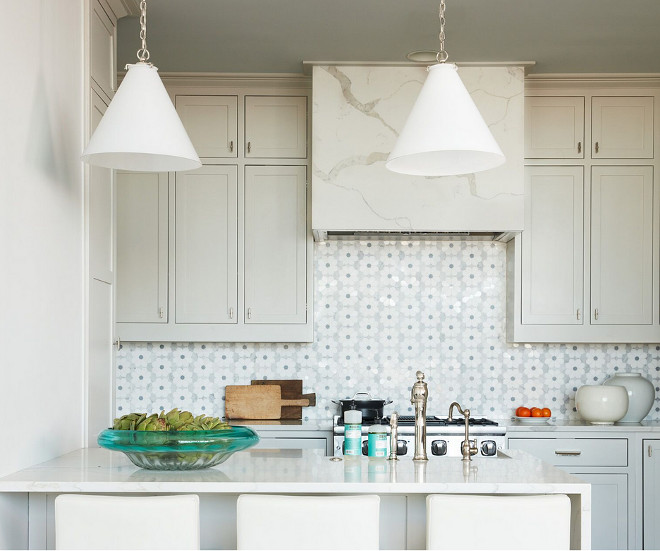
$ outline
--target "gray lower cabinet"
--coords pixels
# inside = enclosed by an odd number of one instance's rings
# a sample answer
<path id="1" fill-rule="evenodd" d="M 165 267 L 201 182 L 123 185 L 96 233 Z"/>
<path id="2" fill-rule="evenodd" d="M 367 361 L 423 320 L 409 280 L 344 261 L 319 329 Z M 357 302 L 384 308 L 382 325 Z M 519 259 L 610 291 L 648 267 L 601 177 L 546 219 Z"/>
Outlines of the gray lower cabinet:
<path id="1" fill-rule="evenodd" d="M 660 439 L 646 439 L 642 441 L 643 455 L 642 463 L 643 467 L 643 542 L 644 549 L 660 549 Z"/>
<path id="2" fill-rule="evenodd" d="M 592 549 L 628 549 L 629 503 L 629 482 L 632 472 L 628 459 L 628 438 L 521 438 L 509 437 L 508 442 L 509 448 L 523 450 L 584 480 L 592 485 Z"/>

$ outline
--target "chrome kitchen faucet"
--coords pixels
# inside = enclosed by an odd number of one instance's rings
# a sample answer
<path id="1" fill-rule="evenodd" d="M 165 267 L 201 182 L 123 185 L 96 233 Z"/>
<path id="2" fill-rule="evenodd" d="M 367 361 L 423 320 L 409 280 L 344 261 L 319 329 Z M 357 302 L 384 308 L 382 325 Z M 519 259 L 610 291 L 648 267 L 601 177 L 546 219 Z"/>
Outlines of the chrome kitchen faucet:
<path id="1" fill-rule="evenodd" d="M 426 450 L 426 408 L 428 396 L 428 387 L 424 380 L 424 373 L 418 370 L 416 373 L 417 380 L 413 385 L 411 391 L 411 402 L 415 407 L 415 445 L 413 461 L 428 461 Z"/>

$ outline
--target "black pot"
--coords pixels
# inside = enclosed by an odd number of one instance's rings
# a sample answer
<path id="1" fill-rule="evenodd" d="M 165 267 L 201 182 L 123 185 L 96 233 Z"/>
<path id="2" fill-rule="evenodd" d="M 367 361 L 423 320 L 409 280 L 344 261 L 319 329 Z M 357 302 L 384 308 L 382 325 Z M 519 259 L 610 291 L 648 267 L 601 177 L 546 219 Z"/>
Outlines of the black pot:
<path id="1" fill-rule="evenodd" d="M 341 407 L 341 416 L 343 420 L 345 411 L 353 409 L 361 411 L 363 421 L 372 421 L 377 418 L 383 418 L 384 414 L 383 413 L 384 406 L 392 403 L 392 401 L 387 401 L 379 399 L 373 399 L 368 393 L 362 392 L 358 392 L 350 399 L 346 399 L 337 401 L 333 400 L 333 403 L 339 404 Z"/>

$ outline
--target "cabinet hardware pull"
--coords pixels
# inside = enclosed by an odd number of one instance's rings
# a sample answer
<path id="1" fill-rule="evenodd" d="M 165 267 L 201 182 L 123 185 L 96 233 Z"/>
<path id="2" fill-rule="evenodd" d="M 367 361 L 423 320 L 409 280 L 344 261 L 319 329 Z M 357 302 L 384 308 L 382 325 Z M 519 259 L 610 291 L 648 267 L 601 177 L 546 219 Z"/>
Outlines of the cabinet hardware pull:
<path id="1" fill-rule="evenodd" d="M 233 307 L 230 307 L 229 312 L 229 318 L 232 319 L 233 319 Z"/>
<path id="2" fill-rule="evenodd" d="M 578 142 L 577 146 L 577 150 L 578 154 L 580 154 L 582 149 L 581 141 L 579 142 Z"/>
<path id="3" fill-rule="evenodd" d="M 594 319 L 597 320 L 598 320 L 599 312 L 597 308 L 594 311 Z"/>
<path id="4" fill-rule="evenodd" d="M 581 312 L 579 307 L 576 312 L 577 320 L 579 321 L 581 318 Z"/>
<path id="5" fill-rule="evenodd" d="M 164 318 L 164 311 L 163 307 L 160 307 L 159 310 L 159 316 L 161 319 Z"/>
<path id="6" fill-rule="evenodd" d="M 555 455 L 562 456 L 579 456 L 581 455 L 581 451 L 569 451 L 555 450 Z"/>
<path id="7" fill-rule="evenodd" d="M 648 448 L 648 456 L 651 457 L 652 457 L 652 447 L 649 443 Z"/>
<path id="8" fill-rule="evenodd" d="M 118 336 L 116 340 L 113 344 L 117 347 L 116 348 L 118 352 L 121 348 L 121 342 L 119 337 Z"/>
<path id="9" fill-rule="evenodd" d="M 247 149 L 248 155 L 251 151 L 251 142 L 249 141 L 248 140 Z"/>
<path id="10" fill-rule="evenodd" d="M 232 152 L 233 152 L 234 145 L 233 141 L 234 140 L 230 141 L 229 147 L 229 151 Z"/>
<path id="11" fill-rule="evenodd" d="M 247 311 L 247 315 L 248 319 L 251 319 L 252 311 L 251 313 L 251 308 L 248 308 Z"/>
<path id="12" fill-rule="evenodd" d="M 598 154 L 599 152 L 599 142 L 595 142 L 595 153 Z"/>

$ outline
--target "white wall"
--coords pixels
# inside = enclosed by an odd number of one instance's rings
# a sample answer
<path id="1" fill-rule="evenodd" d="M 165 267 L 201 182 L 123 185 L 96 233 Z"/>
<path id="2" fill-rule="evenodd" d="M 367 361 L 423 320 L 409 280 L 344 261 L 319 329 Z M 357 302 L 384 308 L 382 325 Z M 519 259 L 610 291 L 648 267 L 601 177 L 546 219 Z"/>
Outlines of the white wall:
<path id="1" fill-rule="evenodd" d="M 83 144 L 83 0 L 23 0 L 3 3 L 0 21 L 0 65 L 5 76 L 0 91 L 0 382 L 3 415 L 12 420 L 4 425 L 14 432 L 10 442 L 3 438 L 0 448 L 0 476 L 65 453 L 82 446 L 84 260 L 83 253 L 83 167 L 79 159 Z M 27 535 L 18 506 L 26 508 L 25 500 L 0 497 L 0 547 L 18 548 L 27 546 Z"/>

